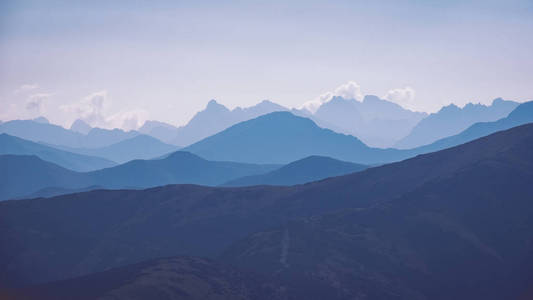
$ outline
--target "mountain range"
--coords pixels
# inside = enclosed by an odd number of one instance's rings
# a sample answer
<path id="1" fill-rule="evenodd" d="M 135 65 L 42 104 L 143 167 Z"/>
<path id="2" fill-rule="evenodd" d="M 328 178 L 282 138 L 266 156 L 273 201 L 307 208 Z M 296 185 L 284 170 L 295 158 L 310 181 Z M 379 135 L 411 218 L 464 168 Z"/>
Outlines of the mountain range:
<path id="1" fill-rule="evenodd" d="M 303 292 L 318 299 L 327 294 L 329 299 L 352 299 L 364 296 L 373 299 L 501 299 L 517 298 L 528 292 L 533 276 L 533 244 L 526 242 L 532 239 L 533 189 L 533 123 L 503 131 L 451 148 L 351 174 L 293 187 L 260 186 L 237 188 L 221 188 L 186 185 L 174 185 L 141 190 L 94 191 L 45 199 L 5 201 L 0 204 L 0 281 L 8 287 L 71 278 L 160 257 L 183 255 L 208 256 L 232 268 L 267 278 L 268 285 L 288 297 L 276 293 L 274 299 L 301 298 Z M 109 274 L 136 274 L 114 269 L 81 282 L 96 282 L 94 287 L 86 286 L 89 291 L 101 289 Z M 180 277 L 209 282 L 209 275 L 194 267 L 179 271 Z M 142 282 L 113 282 L 117 289 L 127 286 L 141 288 Z M 168 292 L 178 298 L 180 288 Z M 231 295 L 237 296 L 240 290 L 234 289 Z M 181 280 L 174 280 L 179 288 Z M 166 284 L 156 280 L 154 284 Z"/>
<path id="2" fill-rule="evenodd" d="M 366 96 L 363 101 L 335 97 L 331 100 L 321 105 L 317 111 L 313 113 L 305 109 L 289 109 L 267 100 L 262 101 L 256 105 L 245 108 L 238 107 L 232 110 L 213 100 L 208 103 L 205 109 L 199 112 L 184 126 L 177 128 L 169 124 L 156 121 L 148 121 L 138 131 L 151 135 L 167 143 L 183 146 L 192 144 L 238 123 L 252 119 L 275 111 L 289 111 L 296 115 L 311 119 L 321 126 L 342 133 L 355 135 L 369 145 L 377 147 L 389 146 L 409 132 L 426 114 L 407 110 L 396 104 L 379 98 L 375 96 Z"/>
<path id="3" fill-rule="evenodd" d="M 526 102 L 516 107 L 504 120 L 475 124 L 456 137 L 451 137 L 437 141 L 429 145 L 403 150 L 390 148 L 386 149 L 369 147 L 354 136 L 336 133 L 328 129 L 321 128 L 309 119 L 293 115 L 289 112 L 277 112 L 261 116 L 257 118 L 237 124 L 221 132 L 183 149 L 211 160 L 234 161 L 252 163 L 279 163 L 284 164 L 313 155 L 326 156 L 336 159 L 369 165 L 397 161 L 418 155 L 458 145 L 497 131 L 506 129 L 533 121 L 530 107 L 532 102 Z M 491 128 L 482 130 L 475 128 Z"/>

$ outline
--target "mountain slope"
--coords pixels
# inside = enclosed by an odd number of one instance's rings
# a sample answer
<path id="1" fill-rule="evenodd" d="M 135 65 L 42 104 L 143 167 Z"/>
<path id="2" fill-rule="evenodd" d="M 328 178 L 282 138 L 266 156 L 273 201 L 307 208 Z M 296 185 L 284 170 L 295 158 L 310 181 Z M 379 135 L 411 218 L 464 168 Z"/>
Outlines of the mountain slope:
<path id="1" fill-rule="evenodd" d="M 336 133 L 330 130 L 318 127 L 314 122 L 308 119 L 295 116 L 288 112 L 274 112 L 251 120 L 240 123 L 183 149 L 211 160 L 246 162 L 253 163 L 287 163 L 313 155 L 328 156 L 336 159 L 366 164 L 371 164 L 397 160 L 408 157 L 409 152 L 392 149 L 385 149 L 369 148 L 355 137 Z"/>
<path id="2" fill-rule="evenodd" d="M 409 134 L 395 144 L 395 147 L 403 149 L 412 148 L 429 144 L 443 138 L 451 136 L 459 133 L 475 123 L 480 122 L 494 121 L 506 116 L 520 104 L 516 102 L 503 100 L 499 98 L 494 100 L 490 106 L 469 103 L 465 107 L 460 108 L 452 104 L 443 108 L 436 113 L 431 114 L 416 125 Z"/>
<path id="3" fill-rule="evenodd" d="M 114 161 L 118 163 L 122 163 L 136 159 L 151 159 L 178 150 L 177 146 L 166 144 L 150 136 L 141 134 L 105 147 L 97 148 L 73 148 L 57 146 L 61 149 L 76 153 L 100 157 Z"/>
<path id="4" fill-rule="evenodd" d="M 259 174 L 270 171 L 278 167 L 275 165 L 260 165 L 214 161 L 209 161 L 187 152 L 177 151 L 163 159 L 145 160 L 136 160 L 111 168 L 95 171 L 87 174 L 93 179 L 93 184 L 109 188 L 118 188 L 133 187 L 142 188 L 179 183 L 185 184 L 218 185 L 230 180 L 244 176 Z"/>
<path id="5" fill-rule="evenodd" d="M 526 254 L 533 253 L 532 245 L 522 242 L 532 240 L 533 224 L 522 216 L 533 214 L 532 193 L 533 147 L 533 123 L 492 135 L 449 149 L 343 176 L 291 187 L 271 187 L 217 188 L 186 185 L 175 185 L 142 190 L 98 191 L 40 199 L 0 202 L 0 282 L 10 286 L 69 278 L 158 257 L 186 254 L 216 257 L 239 244 L 233 244 L 253 234 L 282 226 L 290 221 L 351 209 L 364 212 L 371 207 L 387 214 L 375 219 L 357 219 L 363 229 L 369 224 L 368 234 L 360 236 L 364 246 L 366 238 L 377 242 L 379 247 L 364 247 L 370 251 L 368 266 L 379 256 L 389 233 L 397 227 L 399 240 L 410 229 L 400 222 L 404 211 L 387 207 L 394 201 L 416 213 L 426 211 L 443 214 L 463 227 L 453 227 L 454 222 L 437 232 L 432 229 L 423 235 L 425 227 L 423 222 L 406 245 L 435 245 L 434 250 L 415 251 L 409 247 L 399 249 L 407 252 L 407 258 L 399 266 L 417 264 L 417 254 L 431 253 L 439 258 L 439 248 L 457 252 L 456 256 L 443 251 L 442 261 L 467 266 L 471 255 L 483 255 L 474 263 L 475 274 L 483 273 L 479 267 L 487 262 L 487 275 L 498 273 L 499 269 L 493 267 L 493 261 L 487 261 L 483 245 L 504 256 L 503 265 L 520 277 L 521 269 L 513 269 L 516 262 L 527 262 Z M 393 264 L 383 259 L 384 269 L 369 270 L 375 277 L 364 276 L 360 283 L 377 284 L 377 288 L 384 287 L 425 294 L 408 282 L 390 285 L 390 275 L 398 274 Z M 348 251 L 358 235 L 349 233 L 344 239 L 323 245 L 346 254 L 350 267 L 358 256 L 352 256 L 342 248 L 345 240 Z M 352 290 L 346 283 L 342 270 L 343 260 L 328 261 L 321 273 L 342 277 L 341 287 Z M 437 287 L 450 278 L 452 284 L 454 274 L 434 267 L 430 262 L 430 270 L 437 273 Z M 258 248 L 248 255 L 268 254 L 271 250 Z M 446 205 L 456 203 L 461 210 L 450 212 Z M 319 257 L 303 264 L 313 270 L 312 261 L 321 261 Z M 275 249 L 284 240 L 283 235 L 270 248 Z M 248 253 L 232 250 L 231 258 Z M 382 275 L 387 279 L 382 285 L 374 281 Z M 475 280 L 469 288 L 486 287 Z M 509 236 L 509 244 L 501 243 L 501 236 Z M 299 263 L 287 256 L 289 267 Z M 284 250 L 277 252 L 277 266 Z M 451 239 L 441 236 L 451 230 Z M 501 231 L 487 231 L 502 225 Z M 503 283 L 521 278 L 511 277 Z M 456 228 L 467 228 L 464 234 Z M 468 232 L 473 232 L 476 238 L 472 239 Z M 421 255 L 422 266 L 427 260 Z M 331 286 L 326 279 L 323 284 Z M 312 247 L 303 247 L 311 252 Z M 486 231 L 478 231 L 485 226 Z"/>
<path id="6" fill-rule="evenodd" d="M 311 156 L 306 158 L 290 163 L 278 169 L 265 174 L 243 177 L 227 182 L 222 186 L 241 186 L 264 185 L 291 185 L 300 184 L 320 180 L 325 178 L 343 175 L 363 170 L 368 166 L 353 163 L 336 160 L 328 157 L 315 156 Z"/>
<path id="7" fill-rule="evenodd" d="M 83 155 L 57 149 L 5 134 L 0 134 L 0 155 L 4 154 L 23 155 L 36 155 L 42 159 L 53 163 L 68 169 L 76 171 L 90 171 L 115 166 L 115 162 L 103 158 L 86 155 Z"/>

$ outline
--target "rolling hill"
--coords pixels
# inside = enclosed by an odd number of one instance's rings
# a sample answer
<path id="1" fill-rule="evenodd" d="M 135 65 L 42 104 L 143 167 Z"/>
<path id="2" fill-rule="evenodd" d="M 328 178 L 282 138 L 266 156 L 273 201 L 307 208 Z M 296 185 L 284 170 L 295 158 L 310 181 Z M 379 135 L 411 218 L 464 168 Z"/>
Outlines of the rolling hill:
<path id="1" fill-rule="evenodd" d="M 338 176 L 360 171 L 368 168 L 368 166 L 347 162 L 337 160 L 327 157 L 315 156 L 311 156 L 306 158 L 290 163 L 276 170 L 264 174 L 239 178 L 223 184 L 223 186 L 241 186 L 264 185 L 291 185 L 300 184 L 320 180 L 329 177 Z"/>

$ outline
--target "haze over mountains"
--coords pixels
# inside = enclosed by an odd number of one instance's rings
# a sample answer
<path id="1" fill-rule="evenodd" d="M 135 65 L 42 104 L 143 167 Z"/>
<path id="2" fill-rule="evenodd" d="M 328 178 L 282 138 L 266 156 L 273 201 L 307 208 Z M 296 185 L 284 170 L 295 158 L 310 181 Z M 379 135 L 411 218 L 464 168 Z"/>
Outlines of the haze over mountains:
<path id="1" fill-rule="evenodd" d="M 96 191 L 44 199 L 8 201 L 0 203 L 0 282 L 8 286 L 70 278 L 156 258 L 180 255 L 208 256 L 226 265 L 214 267 L 221 282 L 232 282 L 221 270 L 250 270 L 262 277 L 278 292 L 272 299 L 327 297 L 331 299 L 351 299 L 363 295 L 376 299 L 507 299 L 526 295 L 533 277 L 533 246 L 525 241 L 533 239 L 533 187 L 533 124 L 528 124 L 493 134 L 459 146 L 355 173 L 309 184 L 290 187 L 272 187 L 218 188 L 184 185 L 175 185 L 144 190 Z M 93 275 L 89 280 L 78 279 L 73 282 L 91 282 L 97 286 L 85 285 L 86 289 L 111 293 L 104 285 L 106 276 L 130 276 L 139 272 L 126 268 Z M 211 271 L 199 271 L 204 268 L 176 268 L 178 277 L 190 277 L 209 286 Z M 190 282 L 171 280 L 176 287 L 168 292 L 175 297 L 189 286 Z M 114 291 L 123 287 L 142 288 L 140 281 L 113 282 Z M 51 293 L 59 292 L 66 283 L 58 283 L 47 290 Z M 238 295 L 242 289 L 233 289 L 229 297 Z M 165 267 L 153 261 L 149 265 Z M 117 299 L 127 298 L 127 292 Z"/>
<path id="2" fill-rule="evenodd" d="M 9 121 L 0 125 L 0 131 L 12 135 L 33 141 L 74 148 L 101 148 L 135 136 L 141 133 L 151 136 L 165 143 L 181 147 L 190 145 L 241 122 L 276 111 L 289 111 L 296 115 L 311 119 L 320 126 L 341 133 L 353 135 L 371 147 L 388 147 L 411 148 L 428 144 L 442 138 L 456 134 L 479 121 L 494 121 L 505 116 L 517 106 L 516 102 L 497 99 L 489 106 L 478 104 L 469 104 L 462 108 L 452 105 L 445 107 L 438 112 L 430 115 L 405 109 L 395 103 L 368 94 L 360 101 L 336 96 L 321 104 L 314 113 L 306 109 L 290 109 L 266 100 L 252 106 L 244 108 L 238 107 L 232 110 L 213 100 L 208 103 L 205 109 L 197 113 L 186 125 L 179 127 L 157 121 L 148 121 L 137 131 L 125 132 L 119 129 L 111 130 L 92 128 L 83 120 L 76 120 L 71 126 L 70 130 L 49 123 L 46 119 Z"/>

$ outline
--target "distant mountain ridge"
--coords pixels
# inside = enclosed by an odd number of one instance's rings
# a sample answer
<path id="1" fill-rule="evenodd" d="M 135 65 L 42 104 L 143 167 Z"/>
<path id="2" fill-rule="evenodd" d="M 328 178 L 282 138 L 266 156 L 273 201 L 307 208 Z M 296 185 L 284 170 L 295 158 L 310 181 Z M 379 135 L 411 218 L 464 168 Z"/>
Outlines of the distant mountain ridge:
<path id="1" fill-rule="evenodd" d="M 513 101 L 509 101 L 498 98 L 493 101 L 491 105 L 474 104 L 470 103 L 461 108 L 453 104 L 444 107 L 436 113 L 431 114 L 415 126 L 410 133 L 395 144 L 394 146 L 401 149 L 414 148 L 420 146 L 427 145 L 443 138 L 457 134 L 466 129 L 475 123 L 480 122 L 495 121 L 506 116 L 520 104 Z"/>

